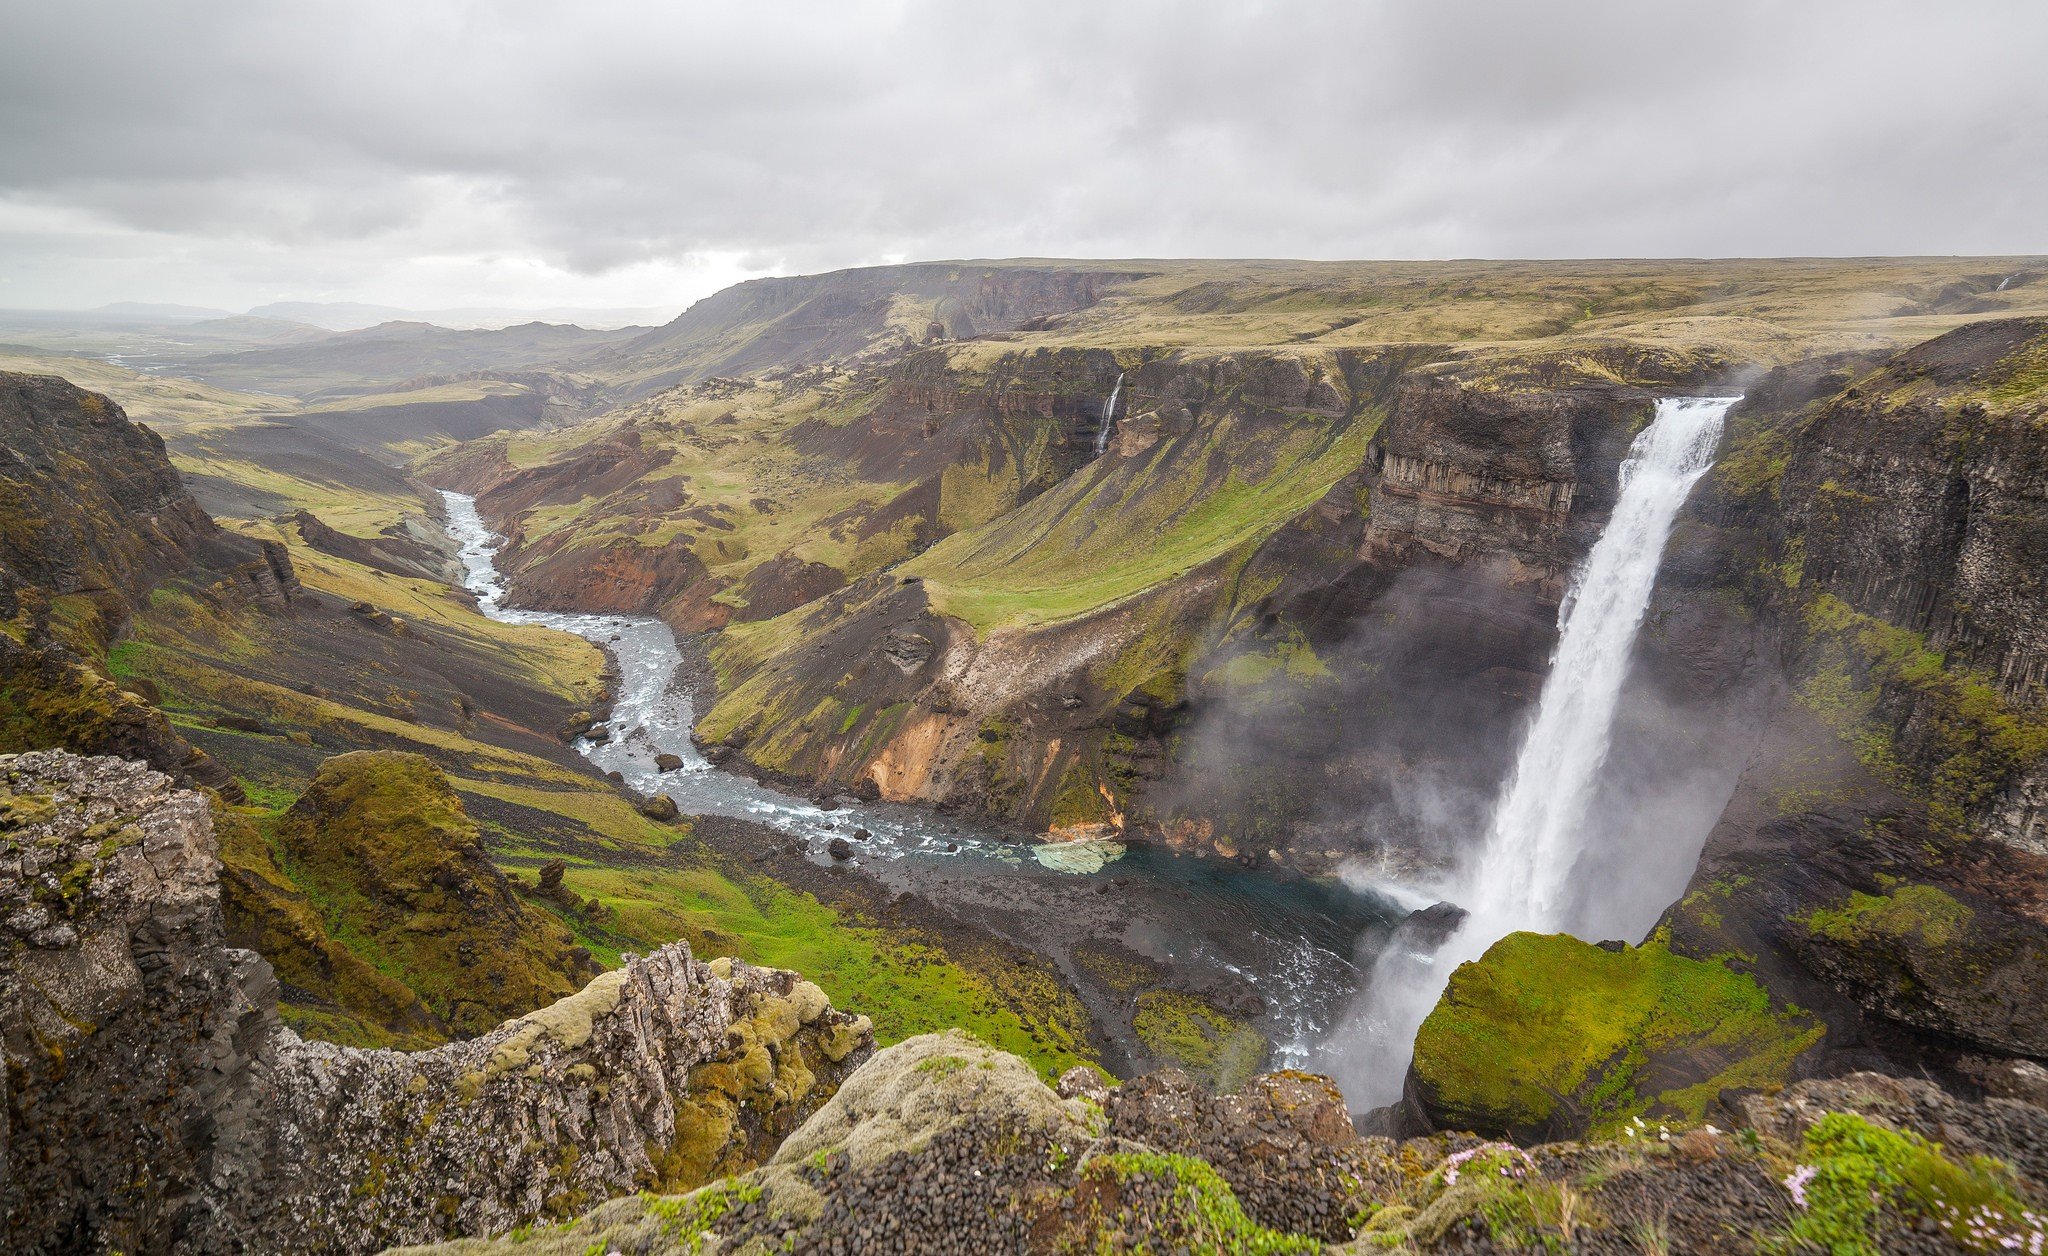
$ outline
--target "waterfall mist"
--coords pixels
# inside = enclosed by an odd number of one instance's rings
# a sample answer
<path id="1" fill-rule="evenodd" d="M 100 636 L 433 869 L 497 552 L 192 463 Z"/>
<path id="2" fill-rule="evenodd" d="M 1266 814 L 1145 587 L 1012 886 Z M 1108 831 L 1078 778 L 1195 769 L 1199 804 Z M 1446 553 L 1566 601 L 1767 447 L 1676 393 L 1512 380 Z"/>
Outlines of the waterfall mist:
<path id="1" fill-rule="evenodd" d="M 1517 931 L 1593 933 L 1595 941 L 1616 923 L 1631 926 L 1635 937 L 1683 887 L 1699 836 L 1676 825 L 1627 825 L 1648 857 L 1625 878 L 1591 866 L 1614 854 L 1616 826 L 1595 812 L 1647 800 L 1603 781 L 1635 643 L 1676 517 L 1692 487 L 1710 466 L 1732 398 L 1663 400 L 1621 467 L 1619 497 L 1604 531 L 1575 575 L 1559 611 L 1560 636 L 1533 717 L 1480 844 L 1441 887 L 1443 896 L 1469 912 L 1462 926 L 1434 952 L 1396 936 L 1377 956 L 1368 982 L 1325 1049 L 1326 1061 L 1354 1104 L 1377 1106 L 1399 1098 L 1415 1035 L 1457 965 L 1477 957 L 1502 936 Z M 1660 787 L 1673 799 L 1690 787 L 1680 772 Z M 1603 882 L 1588 891 L 1588 877 L 1598 871 Z"/>

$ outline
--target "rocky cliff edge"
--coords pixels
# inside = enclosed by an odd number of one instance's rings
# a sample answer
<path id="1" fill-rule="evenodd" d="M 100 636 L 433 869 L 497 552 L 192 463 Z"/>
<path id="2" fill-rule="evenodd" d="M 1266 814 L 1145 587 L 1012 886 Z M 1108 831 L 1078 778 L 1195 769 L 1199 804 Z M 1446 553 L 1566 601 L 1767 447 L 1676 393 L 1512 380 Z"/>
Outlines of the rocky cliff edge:
<path id="1" fill-rule="evenodd" d="M 820 989 L 794 975 L 726 960 L 700 962 L 680 943 L 629 961 L 575 994 L 468 1041 L 414 1054 L 307 1043 L 277 1021 L 275 980 L 259 956 L 224 946 L 216 841 L 206 799 L 137 763 L 50 751 L 0 757 L 0 1036 L 6 1059 L 0 1118 L 0 1248 L 10 1251 L 360 1252 L 566 1217 L 632 1189 L 681 1189 L 757 1164 L 873 1050 L 867 1021 L 832 1009 Z"/>

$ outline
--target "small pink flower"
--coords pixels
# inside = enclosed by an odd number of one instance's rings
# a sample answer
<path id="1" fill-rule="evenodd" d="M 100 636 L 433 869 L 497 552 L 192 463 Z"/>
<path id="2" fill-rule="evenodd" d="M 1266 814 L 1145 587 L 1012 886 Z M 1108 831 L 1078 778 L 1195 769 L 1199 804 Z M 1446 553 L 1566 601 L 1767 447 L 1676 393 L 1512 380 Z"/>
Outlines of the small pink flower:
<path id="1" fill-rule="evenodd" d="M 1805 1189 L 1807 1185 L 1818 1173 L 1816 1166 L 1801 1165 L 1783 1179 L 1783 1183 L 1797 1205 L 1804 1210 L 1809 1206 Z"/>

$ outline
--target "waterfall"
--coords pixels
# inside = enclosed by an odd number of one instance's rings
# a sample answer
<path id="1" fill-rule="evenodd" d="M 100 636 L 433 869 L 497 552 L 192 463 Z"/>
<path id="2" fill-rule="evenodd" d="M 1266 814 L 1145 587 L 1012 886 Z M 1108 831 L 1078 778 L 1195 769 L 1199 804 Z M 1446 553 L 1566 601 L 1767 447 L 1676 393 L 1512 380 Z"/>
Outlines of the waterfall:
<path id="1" fill-rule="evenodd" d="M 1124 378 L 1124 373 L 1120 372 L 1109 398 L 1104 407 L 1094 446 L 1094 455 L 1098 458 L 1104 454 L 1111 429 L 1115 410 Z"/>
<path id="2" fill-rule="evenodd" d="M 1659 402 L 1654 422 L 1639 435 L 1620 471 L 1620 494 L 1612 515 L 1560 607 L 1560 637 L 1537 709 L 1478 860 L 1468 907 L 1475 923 L 1497 924 L 1493 937 L 1519 929 L 1555 930 L 1564 924 L 1561 913 L 1577 860 L 1587 809 L 1604 760 L 1638 628 L 1647 609 L 1667 538 L 1691 488 L 1710 466 L 1730 399 L 1674 399 Z"/>
<path id="3" fill-rule="evenodd" d="M 1621 468 L 1619 497 L 1603 533 L 1576 574 L 1559 610 L 1560 635 L 1536 710 L 1481 847 L 1449 888 L 1449 896 L 1469 913 L 1461 928 L 1433 954 L 1394 944 L 1381 953 L 1361 1004 L 1350 1017 L 1346 1032 L 1364 1037 L 1355 1063 L 1364 1070 L 1345 1084 L 1354 1099 L 1376 1104 L 1398 1099 L 1415 1035 L 1458 963 L 1476 958 L 1499 937 L 1520 930 L 1555 932 L 1569 928 L 1570 899 L 1590 825 L 1588 813 L 1608 750 L 1638 629 L 1646 612 L 1668 536 L 1691 488 L 1710 466 L 1732 398 L 1684 398 L 1659 401 L 1653 421 L 1635 440 Z"/>
<path id="4" fill-rule="evenodd" d="M 1997 285 L 1994 291 L 2001 292 L 2005 290 L 2012 281 L 2017 275 L 2017 271 L 2002 278 Z"/>

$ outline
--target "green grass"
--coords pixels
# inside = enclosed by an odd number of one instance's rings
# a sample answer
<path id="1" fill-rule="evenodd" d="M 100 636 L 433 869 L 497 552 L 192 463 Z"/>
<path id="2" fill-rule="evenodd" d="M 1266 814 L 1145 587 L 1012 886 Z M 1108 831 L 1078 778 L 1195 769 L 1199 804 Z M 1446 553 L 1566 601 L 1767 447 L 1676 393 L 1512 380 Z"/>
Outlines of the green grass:
<path id="1" fill-rule="evenodd" d="M 1270 422 L 1227 417 L 1193 441 L 1163 441 L 1133 466 L 1084 470 L 996 522 L 950 537 L 903 568 L 922 577 L 935 605 L 982 631 L 1057 622 L 1110 606 L 1161 585 L 1267 535 L 1325 494 L 1334 482 L 1358 466 L 1377 421 L 1344 422 L 1331 427 L 1297 421 L 1276 432 Z M 1209 454 L 1220 447 L 1232 450 L 1230 470 L 1218 482 Z"/>
<path id="2" fill-rule="evenodd" d="M 604 932 L 580 935 L 585 944 L 608 957 L 683 937 L 702 958 L 728 954 L 765 966 L 793 969 L 821 986 L 838 1007 L 870 1016 L 882 1044 L 953 1027 L 966 1028 L 990 1044 L 1028 1059 L 1047 1077 L 1094 1058 L 1083 1037 L 1085 1015 L 1049 977 L 1033 983 L 1025 972 L 988 972 L 952 957 L 939 942 L 911 931 L 868 926 L 772 879 L 727 868 L 687 841 L 674 853 L 672 866 L 573 864 L 563 879 L 566 888 L 601 901 L 616 917 Z"/>

